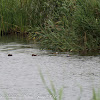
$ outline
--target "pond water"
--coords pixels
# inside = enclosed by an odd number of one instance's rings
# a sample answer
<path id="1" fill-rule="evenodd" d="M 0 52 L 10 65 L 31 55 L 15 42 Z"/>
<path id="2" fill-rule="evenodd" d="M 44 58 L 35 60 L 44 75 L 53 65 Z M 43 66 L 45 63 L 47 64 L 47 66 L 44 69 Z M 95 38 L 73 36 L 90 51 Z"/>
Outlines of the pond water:
<path id="1" fill-rule="evenodd" d="M 27 43 L 27 41 L 22 41 L 18 38 L 16 39 L 9 37 L 1 37 L 0 44 L 0 100 L 53 100 L 45 88 L 44 84 L 43 84 L 39 74 L 39 70 L 38 69 L 40 68 L 43 74 L 48 86 L 51 87 L 50 82 L 52 80 L 55 87 L 57 91 L 62 87 L 64 87 L 63 96 L 63 100 L 78 100 L 79 97 L 81 97 L 80 100 L 91 100 L 92 96 L 92 91 L 93 87 L 97 90 L 100 86 L 100 55 L 96 56 L 84 56 L 72 55 L 69 57 L 67 57 L 68 53 L 60 54 L 52 54 L 51 51 L 41 50 L 39 50 L 37 46 L 35 44 L 31 43 Z M 12 54 L 14 56 L 8 56 L 8 54 Z M 32 54 L 36 54 L 38 56 L 32 56 Z"/>

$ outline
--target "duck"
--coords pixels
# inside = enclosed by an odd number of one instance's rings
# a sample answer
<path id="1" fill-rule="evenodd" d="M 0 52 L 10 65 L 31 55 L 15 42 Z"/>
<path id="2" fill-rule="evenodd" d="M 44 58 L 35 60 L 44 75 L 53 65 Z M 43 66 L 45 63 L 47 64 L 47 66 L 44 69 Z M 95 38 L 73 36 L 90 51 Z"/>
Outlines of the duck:
<path id="1" fill-rule="evenodd" d="M 8 56 L 12 56 L 12 54 L 8 54 Z"/>
<path id="2" fill-rule="evenodd" d="M 38 56 L 36 54 L 32 54 L 32 56 Z"/>
<path id="3" fill-rule="evenodd" d="M 70 57 L 72 56 L 68 54 L 66 57 Z"/>
<path id="4" fill-rule="evenodd" d="M 59 52 L 53 52 L 50 54 L 59 54 Z"/>

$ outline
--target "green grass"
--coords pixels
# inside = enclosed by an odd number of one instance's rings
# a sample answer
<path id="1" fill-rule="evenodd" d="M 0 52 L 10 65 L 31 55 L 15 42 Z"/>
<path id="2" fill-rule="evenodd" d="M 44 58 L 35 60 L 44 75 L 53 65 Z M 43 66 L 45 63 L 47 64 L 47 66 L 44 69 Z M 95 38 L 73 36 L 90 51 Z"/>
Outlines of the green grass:
<path id="1" fill-rule="evenodd" d="M 64 52 L 69 51 L 85 51 L 98 50 L 100 46 L 99 47 L 100 41 L 100 20 L 100 12 L 99 14 L 100 8 L 100 4 L 99 0 L 76 0 L 78 1 L 72 0 L 67 0 L 69 1 L 63 0 L 61 3 L 61 0 L 58 0 L 53 6 L 57 9 L 51 10 L 52 9 L 50 6 L 46 8 L 45 13 L 48 9 L 49 11 L 49 15 L 47 13 L 46 16 L 48 16 L 43 22 L 44 23 L 40 23 L 38 27 L 32 30 L 32 32 L 30 32 L 32 39 L 38 41 L 38 42 L 42 48 L 50 49 L 54 51 L 60 51 Z M 50 2 L 45 2 L 49 5 Z M 56 5 L 57 7 L 54 6 Z"/>
<path id="2" fill-rule="evenodd" d="M 63 88 L 60 88 L 59 92 L 58 90 L 58 93 L 52 81 L 50 81 L 51 85 L 51 88 L 48 87 L 45 80 L 43 75 L 41 71 L 42 70 L 39 70 L 40 74 L 40 76 L 45 87 L 48 92 L 51 96 L 53 100 L 62 100 L 63 90 Z"/>
<path id="3" fill-rule="evenodd" d="M 48 92 L 52 97 L 52 100 L 63 100 L 62 97 L 63 93 L 63 89 L 62 87 L 59 91 L 59 93 L 57 97 L 56 90 L 53 83 L 51 85 L 52 89 L 51 89 L 47 86 L 43 76 L 42 73 L 40 75 L 43 82 Z M 100 90 L 99 88 L 97 93 L 94 88 L 93 91 L 93 98 L 90 100 L 100 100 Z M 8 96 L 6 95 L 8 94 L 4 94 L 5 96 L 5 100 L 10 100 Z M 80 98 L 77 100 L 80 100 L 81 96 Z"/>
<path id="4" fill-rule="evenodd" d="M 89 51 L 93 50 L 97 50 L 100 48 L 99 44 L 100 44 L 100 18 L 100 4 L 99 0 L 48 0 L 50 1 L 44 0 L 0 0 L 0 34 L 1 36 L 5 34 L 12 33 L 21 34 L 25 34 L 29 33 L 29 39 L 32 39 L 40 44 L 41 48 L 52 49 L 50 50 L 66 52 L 67 51 L 84 51 L 88 50 Z"/>
<path id="5" fill-rule="evenodd" d="M 100 89 L 98 89 L 97 93 L 95 89 L 93 89 L 93 100 L 100 100 Z"/>
<path id="6" fill-rule="evenodd" d="M 51 88 L 48 87 L 45 80 L 43 75 L 40 69 L 39 68 L 40 76 L 45 87 L 48 92 L 52 97 L 53 100 L 63 100 L 62 95 L 63 97 L 63 92 L 64 88 L 59 88 L 61 89 L 57 92 L 55 91 L 57 91 L 52 81 L 50 81 L 51 85 Z M 100 90 L 99 88 L 97 92 L 93 87 L 93 92 L 92 96 L 93 94 L 92 100 L 100 100 Z M 82 96 L 83 95 L 79 95 L 79 98 L 76 100 L 80 100 Z M 82 94 L 82 88 L 80 88 L 80 94 Z"/>
<path id="7" fill-rule="evenodd" d="M 61 89 L 57 92 L 55 91 L 57 91 L 52 81 L 50 81 L 51 85 L 51 88 L 48 87 L 45 80 L 43 75 L 40 69 L 39 68 L 40 76 L 45 87 L 49 94 L 51 95 L 53 100 L 64 100 L 62 99 L 63 93 L 63 89 L 65 88 L 59 88 Z M 93 87 L 93 95 L 92 100 L 100 100 L 100 90 L 99 88 L 97 92 Z M 82 96 L 81 97 L 81 94 L 77 100 L 80 100 Z M 80 91 L 82 95 L 82 88 L 80 88 Z"/>

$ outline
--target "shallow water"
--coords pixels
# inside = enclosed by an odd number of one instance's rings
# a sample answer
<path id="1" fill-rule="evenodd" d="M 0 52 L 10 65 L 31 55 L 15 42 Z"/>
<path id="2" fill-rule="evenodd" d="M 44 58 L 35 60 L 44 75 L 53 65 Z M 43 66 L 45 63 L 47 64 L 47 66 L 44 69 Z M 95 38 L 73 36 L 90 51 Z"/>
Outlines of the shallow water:
<path id="1" fill-rule="evenodd" d="M 57 91 L 62 87 L 64 87 L 63 100 L 77 100 L 81 95 L 81 100 L 90 100 L 92 97 L 92 91 L 93 87 L 97 90 L 100 86 L 100 55 L 96 56 L 84 56 L 72 55 L 69 57 L 67 57 L 68 53 L 62 54 L 53 54 L 52 55 L 50 51 L 43 50 L 39 50 L 35 44 L 22 42 L 21 43 L 17 41 L 17 43 L 15 40 L 7 42 L 0 42 L 0 100 L 4 100 L 9 97 L 9 100 L 52 100 L 51 96 L 49 94 L 45 88 L 40 77 L 39 73 L 38 68 L 41 68 L 43 74 L 48 86 L 50 87 L 50 80 L 52 80 L 57 90 Z M 9 56 L 7 55 L 11 53 L 14 56 Z M 37 56 L 30 56 L 33 54 L 37 54 Z M 82 90 L 80 93 L 80 88 L 82 88 Z"/>

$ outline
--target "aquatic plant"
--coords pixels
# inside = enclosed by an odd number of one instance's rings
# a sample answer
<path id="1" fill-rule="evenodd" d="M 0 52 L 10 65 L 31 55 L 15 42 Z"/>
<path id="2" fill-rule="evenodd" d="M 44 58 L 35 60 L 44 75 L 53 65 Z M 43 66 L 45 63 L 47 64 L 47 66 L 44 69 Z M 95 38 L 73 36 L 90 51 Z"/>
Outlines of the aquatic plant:
<path id="1" fill-rule="evenodd" d="M 59 88 L 61 89 L 57 92 L 55 87 L 52 81 L 50 81 L 51 85 L 51 89 L 47 86 L 46 82 L 42 73 L 40 69 L 39 68 L 40 76 L 44 85 L 48 92 L 51 96 L 53 100 L 62 100 L 63 90 L 63 88 Z"/>
<path id="2" fill-rule="evenodd" d="M 96 49 L 95 50 L 99 49 L 100 39 L 100 13 L 100 4 L 99 0 L 48 0 L 50 1 L 44 0 L 0 0 L 0 35 L 15 33 L 18 34 L 27 34 L 29 35 L 29 39 L 33 39 L 33 41 L 37 42 L 40 44 L 41 48 L 51 49 L 57 51 L 65 51 L 63 52 L 69 51 L 92 50 Z"/>
<path id="3" fill-rule="evenodd" d="M 0 33 L 2 34 L 11 33 L 13 31 L 14 32 L 21 33 L 19 32 L 24 31 L 24 29 L 26 25 L 26 13 L 23 7 L 23 10 L 21 7 L 21 2 L 18 0 L 0 0 Z"/>
<path id="4" fill-rule="evenodd" d="M 100 89 L 98 89 L 97 93 L 96 91 L 93 87 L 93 99 L 91 100 L 100 100 Z"/>
<path id="5" fill-rule="evenodd" d="M 86 51 L 97 50 L 99 49 L 100 39 L 100 33 L 99 35 L 100 30 L 99 25 L 100 27 L 100 14 L 99 12 L 100 8 L 100 4 L 99 0 L 76 0 L 71 0 L 65 1 L 67 0 L 61 0 L 63 1 L 58 0 L 58 2 L 55 2 L 53 6 L 57 9 L 52 11 L 49 2 L 47 2 L 45 3 L 49 5 L 48 6 L 45 11 L 49 10 L 49 16 L 46 12 L 46 16 L 47 16 L 43 23 L 37 28 L 33 29 L 33 33 L 32 31 L 31 34 L 32 39 L 38 41 L 42 48 L 51 49 L 55 51 Z M 58 6 L 56 8 L 54 5 Z"/>
<path id="6" fill-rule="evenodd" d="M 77 0 L 77 2 L 74 14 L 74 18 L 73 25 L 76 36 L 77 35 L 79 43 L 80 46 L 83 47 L 84 50 L 88 49 L 89 50 L 94 49 L 94 50 L 98 48 L 100 41 L 100 27 L 99 29 L 100 25 L 100 1 L 98 0 Z"/>

